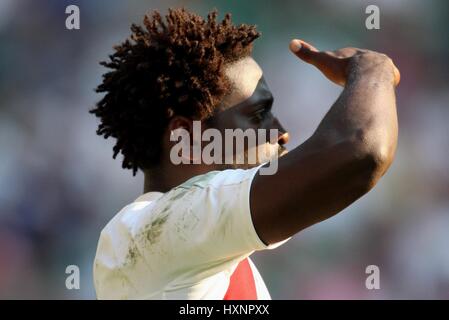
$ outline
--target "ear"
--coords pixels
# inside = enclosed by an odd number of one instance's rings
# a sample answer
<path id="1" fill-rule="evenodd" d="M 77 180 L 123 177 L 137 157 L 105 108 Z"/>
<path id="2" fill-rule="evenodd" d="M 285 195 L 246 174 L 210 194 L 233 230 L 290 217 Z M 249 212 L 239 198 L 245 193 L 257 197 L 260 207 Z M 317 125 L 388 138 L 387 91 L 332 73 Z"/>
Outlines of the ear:
<path id="1" fill-rule="evenodd" d="M 194 120 L 183 116 L 177 115 L 170 119 L 165 136 L 167 140 L 169 148 L 170 149 L 177 144 L 180 143 L 184 146 L 181 148 L 186 148 L 189 150 L 186 158 L 190 161 L 194 161 L 197 159 L 201 160 L 201 138 L 202 132 L 194 132 L 194 130 L 198 130 L 198 127 L 194 125 Z M 179 141 L 179 132 L 175 132 L 180 129 L 183 129 L 184 133 L 182 133 L 185 138 L 181 138 Z M 181 158 L 186 156 L 181 154 Z M 186 133 L 189 136 L 185 136 Z M 174 137 L 171 136 L 174 134 Z"/>
<path id="2" fill-rule="evenodd" d="M 172 131 L 173 131 L 180 128 L 187 130 L 192 137 L 193 133 L 193 121 L 190 119 L 186 117 L 178 115 L 176 115 L 171 118 L 169 123 L 167 127 L 169 135 Z"/>

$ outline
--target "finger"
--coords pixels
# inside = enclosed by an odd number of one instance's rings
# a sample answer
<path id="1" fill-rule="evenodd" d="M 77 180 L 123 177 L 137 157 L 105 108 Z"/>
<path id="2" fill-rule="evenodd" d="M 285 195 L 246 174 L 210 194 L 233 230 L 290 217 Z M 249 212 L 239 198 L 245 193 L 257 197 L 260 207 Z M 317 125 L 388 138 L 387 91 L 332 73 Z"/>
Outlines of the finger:
<path id="1" fill-rule="evenodd" d="M 308 63 L 310 63 L 314 60 L 314 56 L 319 52 L 316 48 L 309 44 L 304 41 L 297 39 L 293 39 L 290 43 L 290 50 L 297 56 L 303 60 Z"/>
<path id="2" fill-rule="evenodd" d="M 327 68 L 339 58 L 333 52 L 329 51 L 325 51 L 325 52 L 317 50 L 315 47 L 304 41 L 299 39 L 295 39 L 290 42 L 290 50 L 297 56 L 304 61 L 313 65 L 320 69 Z"/>
<path id="3" fill-rule="evenodd" d="M 400 73 L 397 67 L 395 65 L 394 70 L 394 76 L 395 80 L 394 85 L 397 86 L 399 84 L 401 77 Z"/>

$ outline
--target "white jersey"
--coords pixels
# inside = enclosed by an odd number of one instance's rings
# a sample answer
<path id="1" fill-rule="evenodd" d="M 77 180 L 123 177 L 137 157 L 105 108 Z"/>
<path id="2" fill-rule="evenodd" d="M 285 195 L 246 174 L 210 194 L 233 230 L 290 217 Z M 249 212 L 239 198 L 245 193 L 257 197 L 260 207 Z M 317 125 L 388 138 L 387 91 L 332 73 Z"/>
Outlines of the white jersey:
<path id="1" fill-rule="evenodd" d="M 166 193 L 152 192 L 144 194 L 122 209 L 106 226 L 101 233 L 94 263 L 94 283 L 98 299 L 271 299 L 261 275 L 249 257 L 256 250 L 271 249 L 279 246 L 289 239 L 267 246 L 258 237 L 251 219 L 249 200 L 251 182 L 259 167 L 247 170 L 239 169 L 234 170 L 214 171 L 194 177 Z"/>

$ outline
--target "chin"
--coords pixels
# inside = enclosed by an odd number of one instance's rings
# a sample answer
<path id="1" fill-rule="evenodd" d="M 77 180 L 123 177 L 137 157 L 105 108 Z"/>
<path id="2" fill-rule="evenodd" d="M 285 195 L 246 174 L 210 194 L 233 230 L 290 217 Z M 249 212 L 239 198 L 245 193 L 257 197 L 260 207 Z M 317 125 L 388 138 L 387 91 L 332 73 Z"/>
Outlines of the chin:
<path id="1" fill-rule="evenodd" d="M 286 155 L 286 153 L 287 155 L 289 151 L 288 150 L 284 150 L 281 154 L 279 154 L 278 158 L 280 158 Z"/>

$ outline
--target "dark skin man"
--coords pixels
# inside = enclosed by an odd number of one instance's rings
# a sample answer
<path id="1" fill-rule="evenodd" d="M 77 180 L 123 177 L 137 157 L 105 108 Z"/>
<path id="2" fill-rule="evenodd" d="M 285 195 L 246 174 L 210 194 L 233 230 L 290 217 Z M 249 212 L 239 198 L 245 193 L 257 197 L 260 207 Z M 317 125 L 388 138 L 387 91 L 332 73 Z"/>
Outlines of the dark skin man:
<path id="1" fill-rule="evenodd" d="M 298 58 L 317 67 L 328 79 L 344 88 L 339 97 L 322 120 L 313 135 L 302 144 L 285 155 L 284 146 L 290 137 L 276 117 L 271 114 L 273 98 L 264 79 L 262 70 L 250 56 L 228 66 L 226 73 L 234 87 L 213 117 L 202 129 L 212 126 L 222 132 L 226 129 L 276 129 L 280 132 L 277 139 L 258 148 L 279 148 L 282 156 L 278 161 L 278 171 L 272 175 L 256 175 L 251 185 L 250 204 L 252 219 L 259 237 L 267 244 L 275 243 L 290 237 L 305 228 L 330 217 L 341 211 L 370 190 L 386 172 L 393 160 L 397 145 L 398 129 L 395 95 L 395 89 L 400 79 L 400 74 L 390 58 L 383 54 L 367 50 L 348 48 L 323 52 L 300 40 L 291 40 L 290 49 Z M 217 170 L 228 168 L 224 165 L 189 164 L 173 165 L 168 154 L 175 143 L 170 140 L 170 132 L 182 127 L 192 133 L 192 120 L 181 116 L 173 116 L 164 134 L 163 154 L 161 164 L 156 168 L 145 172 L 144 193 L 151 191 L 165 192 L 194 176 Z M 245 164 L 240 167 L 249 168 L 250 164 Z"/>

